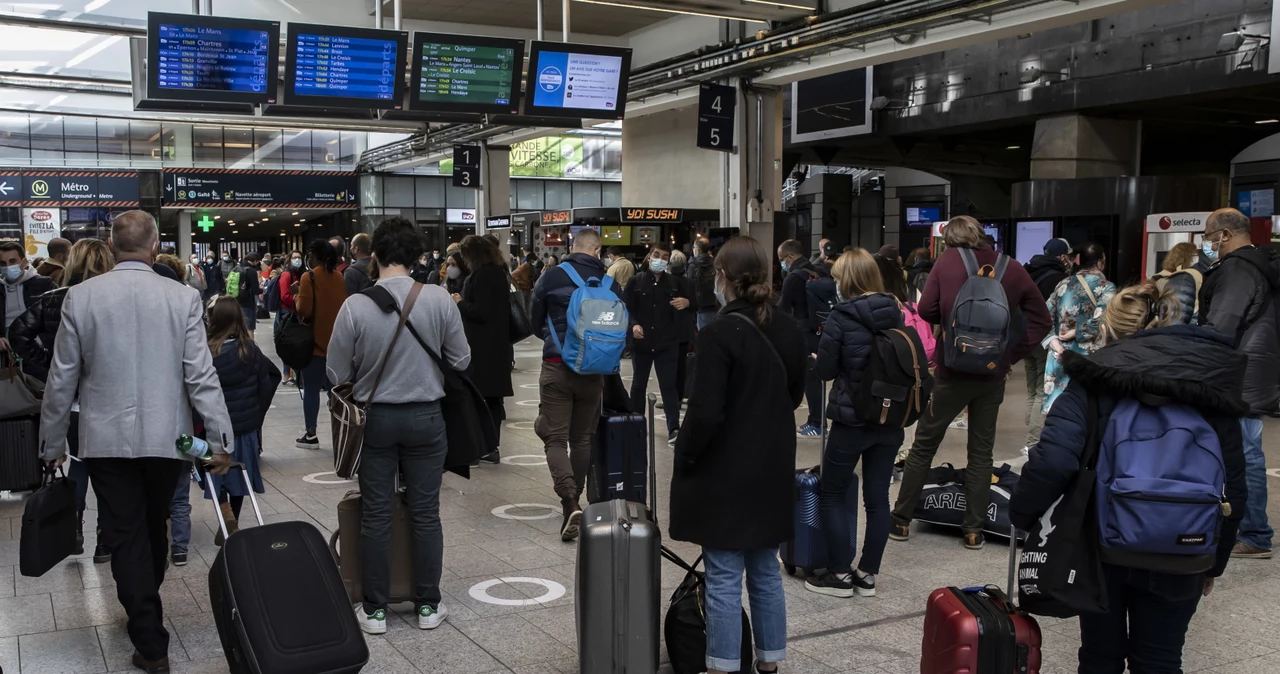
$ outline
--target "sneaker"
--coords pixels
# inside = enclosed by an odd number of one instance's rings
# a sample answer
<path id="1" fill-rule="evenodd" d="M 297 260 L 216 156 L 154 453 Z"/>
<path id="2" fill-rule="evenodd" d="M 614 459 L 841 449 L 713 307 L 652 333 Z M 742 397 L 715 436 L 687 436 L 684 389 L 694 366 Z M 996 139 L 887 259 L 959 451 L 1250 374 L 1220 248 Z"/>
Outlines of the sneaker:
<path id="1" fill-rule="evenodd" d="M 904 542 L 909 540 L 910 530 L 910 525 L 893 523 L 891 526 L 891 530 L 889 536 L 891 540 Z"/>
<path id="2" fill-rule="evenodd" d="M 481 462 L 492 464 L 500 464 L 501 462 L 500 452 L 497 449 L 480 457 Z"/>
<path id="3" fill-rule="evenodd" d="M 380 609 L 371 614 L 366 613 L 362 605 L 357 605 L 354 610 L 356 615 L 357 620 L 362 631 L 368 634 L 375 635 L 385 634 L 387 632 L 386 615 L 386 609 Z"/>
<path id="4" fill-rule="evenodd" d="M 759 663 L 757 662 L 754 667 L 756 674 L 777 674 L 779 670 L 777 669 L 776 664 L 774 669 L 769 670 L 763 669 Z"/>
<path id="5" fill-rule="evenodd" d="M 855 571 L 851 579 L 853 587 L 857 594 L 863 597 L 874 597 L 876 593 L 875 574 L 869 574 L 863 575 L 859 572 Z"/>
<path id="6" fill-rule="evenodd" d="M 1021 450 L 1022 455 L 1025 456 L 1029 456 L 1030 445 L 1026 446 L 1024 446 Z"/>
<path id="7" fill-rule="evenodd" d="M 949 428 L 953 429 L 962 430 L 967 430 L 968 428 L 967 419 L 964 417 L 959 417 L 949 424 Z"/>
<path id="8" fill-rule="evenodd" d="M 179 567 L 186 566 L 188 562 L 188 552 L 172 552 L 172 562 L 175 567 Z"/>
<path id="9" fill-rule="evenodd" d="M 441 603 L 437 608 L 433 608 L 428 605 L 424 605 L 418 609 L 418 628 L 424 630 L 433 630 L 440 626 L 444 621 L 448 613 L 447 608 Z"/>
<path id="10" fill-rule="evenodd" d="M 576 501 L 562 501 L 564 511 L 562 529 L 561 533 L 562 541 L 569 542 L 576 540 L 579 534 L 579 524 L 582 516 L 582 512 L 580 507 Z"/>
<path id="11" fill-rule="evenodd" d="M 905 462 L 899 462 L 894 464 L 892 472 L 892 482 L 900 482 L 903 478 L 905 470 Z"/>
<path id="12" fill-rule="evenodd" d="M 984 547 L 985 541 L 984 535 L 981 533 L 965 533 L 963 539 L 964 548 L 971 550 L 980 550 Z"/>
<path id="13" fill-rule="evenodd" d="M 667 442 L 667 447 L 674 447 L 677 441 L 679 433 L 678 429 L 669 432 L 669 438 Z"/>
<path id="14" fill-rule="evenodd" d="M 1232 550 L 1231 555 L 1232 558 L 1250 559 L 1271 559 L 1273 555 L 1273 551 L 1269 549 L 1261 549 L 1241 541 L 1237 541 Z"/>
<path id="15" fill-rule="evenodd" d="M 101 564 L 110 563 L 112 558 L 112 554 L 107 546 L 100 544 L 96 545 L 93 557 L 93 562 L 96 564 Z"/>
<path id="16" fill-rule="evenodd" d="M 295 441 L 295 446 L 302 449 L 317 450 L 319 449 L 319 442 L 316 434 L 305 434 Z"/>
<path id="17" fill-rule="evenodd" d="M 658 409 L 665 409 L 663 401 L 660 400 L 655 403 L 655 408 Z"/>
<path id="18" fill-rule="evenodd" d="M 834 573 L 828 572 L 823 575 L 809 578 L 805 582 L 805 589 L 820 594 L 843 598 L 851 598 L 854 594 L 854 585 L 850 578 L 842 579 Z"/>
<path id="19" fill-rule="evenodd" d="M 822 434 L 822 430 L 819 426 L 806 423 L 797 429 L 797 435 L 800 437 L 820 437 Z"/>

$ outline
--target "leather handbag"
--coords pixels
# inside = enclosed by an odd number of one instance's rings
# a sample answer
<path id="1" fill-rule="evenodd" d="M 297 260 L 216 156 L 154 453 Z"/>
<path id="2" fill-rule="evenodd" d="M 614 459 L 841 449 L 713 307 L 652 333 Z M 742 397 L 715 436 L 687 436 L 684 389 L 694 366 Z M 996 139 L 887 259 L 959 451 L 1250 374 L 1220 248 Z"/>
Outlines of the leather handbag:
<path id="1" fill-rule="evenodd" d="M 74 552 L 78 518 L 74 484 L 62 473 L 55 477 L 53 468 L 47 468 L 44 474 L 42 486 L 30 496 L 24 508 L 21 531 L 19 568 L 21 575 L 29 577 L 40 577 Z"/>
<path id="2" fill-rule="evenodd" d="M 334 456 L 334 470 L 339 478 L 352 479 L 359 470 L 365 428 L 367 406 L 373 402 L 387 367 L 388 362 L 404 329 L 407 318 L 424 286 L 415 283 L 406 300 L 391 342 L 380 367 L 368 400 L 362 403 L 354 398 L 354 382 L 345 382 L 333 388 L 330 392 L 328 407 L 331 417 L 332 436 Z"/>
<path id="3" fill-rule="evenodd" d="M 315 348 L 313 327 L 306 324 L 296 312 L 291 312 L 274 336 L 274 343 L 277 354 L 286 365 L 295 370 L 303 370 L 311 363 Z M 307 272 L 311 277 L 313 289 L 311 305 L 311 315 L 315 317 L 316 299 L 314 276 L 312 272 Z"/>
<path id="4" fill-rule="evenodd" d="M 40 393 L 44 387 L 39 381 L 21 372 L 15 359 L 9 353 L 7 373 L 0 378 L 0 419 L 4 419 L 39 414 L 41 407 Z"/>

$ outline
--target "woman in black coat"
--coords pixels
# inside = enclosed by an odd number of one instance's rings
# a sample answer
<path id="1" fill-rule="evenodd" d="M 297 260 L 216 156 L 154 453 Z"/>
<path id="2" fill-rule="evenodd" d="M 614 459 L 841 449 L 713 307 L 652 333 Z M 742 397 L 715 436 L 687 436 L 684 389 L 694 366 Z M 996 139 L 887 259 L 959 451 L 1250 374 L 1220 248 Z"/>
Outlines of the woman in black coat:
<path id="1" fill-rule="evenodd" d="M 471 373 L 472 380 L 485 398 L 499 436 L 505 413 L 503 398 L 512 396 L 511 368 L 513 349 L 510 338 L 510 287 L 509 276 L 499 250 L 483 237 L 470 234 L 461 241 L 459 253 L 466 268 L 470 270 L 459 294 L 453 295 L 462 316 L 464 328 L 472 354 Z M 499 462 L 498 447 L 481 459 L 491 463 Z"/>
<path id="2" fill-rule="evenodd" d="M 777 558 L 779 544 L 793 536 L 795 454 L 794 411 L 803 399 L 807 356 L 805 333 L 792 317 L 772 310 L 768 251 L 757 241 L 744 235 L 728 240 L 715 260 L 717 294 L 726 306 L 698 336 L 699 370 L 676 444 L 671 493 L 670 537 L 702 545 L 706 570 L 707 666 L 711 673 L 737 671 L 750 663 L 741 663 L 741 587 L 744 573 L 748 582 L 760 672 L 776 672 L 776 663 L 786 656 L 785 604 Z"/>
<path id="3" fill-rule="evenodd" d="M 819 344 L 815 373 L 822 381 L 833 381 L 826 416 L 833 421 L 822 463 L 821 500 L 822 527 L 832 562 L 823 576 L 806 579 L 807 590 L 838 597 L 875 596 L 875 582 L 890 532 L 889 490 L 895 458 L 904 438 L 904 429 L 867 423 L 856 413 L 853 400 L 854 387 L 861 387 L 878 331 L 903 327 L 903 314 L 898 298 L 886 293 L 876 258 L 862 248 L 844 254 L 834 263 L 833 272 L 841 302 L 834 307 L 824 327 Z M 846 493 L 857 489 L 858 477 L 853 471 L 860 461 L 863 465 L 863 502 L 868 516 L 861 557 L 856 573 L 851 569 L 857 525 L 856 515 L 848 512 Z M 893 264 L 899 290 L 903 286 L 901 274 Z"/>

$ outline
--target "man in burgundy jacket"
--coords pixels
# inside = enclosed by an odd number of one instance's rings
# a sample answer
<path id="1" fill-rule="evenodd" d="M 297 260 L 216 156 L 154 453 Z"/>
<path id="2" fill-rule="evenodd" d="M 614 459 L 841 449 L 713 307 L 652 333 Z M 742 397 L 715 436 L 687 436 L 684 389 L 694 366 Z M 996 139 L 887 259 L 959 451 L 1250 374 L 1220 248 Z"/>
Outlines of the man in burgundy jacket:
<path id="1" fill-rule="evenodd" d="M 894 508 L 891 538 L 905 542 L 909 535 L 910 523 L 933 460 L 951 421 L 968 407 L 968 462 L 965 474 L 966 510 L 963 526 L 965 548 L 980 549 L 984 542 L 982 531 L 987 518 L 997 417 L 1004 397 L 1006 376 L 1013 364 L 1023 358 L 1045 337 L 1052 325 L 1045 301 L 1033 280 L 1021 265 L 1011 260 L 1001 282 L 1011 314 L 1010 327 L 1015 334 L 1025 321 L 1025 329 L 1011 337 L 1000 368 L 990 374 L 972 374 L 950 370 L 947 366 L 941 342 L 936 356 L 937 370 L 932 399 L 918 423 L 915 439 L 907 460 L 898 499 Z M 973 249 L 979 265 L 995 265 L 999 255 L 981 242 L 983 230 L 977 221 L 967 215 L 951 219 L 943 232 L 947 246 L 930 273 L 918 307 L 920 316 L 932 324 L 948 327 L 956 297 L 969 277 L 957 247 Z M 1026 321 L 1018 319 L 1019 311 Z"/>

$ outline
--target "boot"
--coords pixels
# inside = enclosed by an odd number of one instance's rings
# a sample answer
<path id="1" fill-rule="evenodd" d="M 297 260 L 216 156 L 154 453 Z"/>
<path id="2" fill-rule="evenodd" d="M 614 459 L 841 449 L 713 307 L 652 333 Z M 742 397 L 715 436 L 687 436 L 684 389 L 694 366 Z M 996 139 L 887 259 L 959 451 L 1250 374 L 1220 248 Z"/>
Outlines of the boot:
<path id="1" fill-rule="evenodd" d="M 82 555 L 84 552 L 83 518 L 83 513 L 81 512 L 75 537 L 75 545 L 73 555 Z"/>
<path id="2" fill-rule="evenodd" d="M 228 536 L 238 532 L 238 523 L 232 510 L 229 502 L 222 502 L 220 506 L 226 526 Z M 222 546 L 224 542 L 224 537 L 220 529 L 215 536 L 215 546 Z"/>

